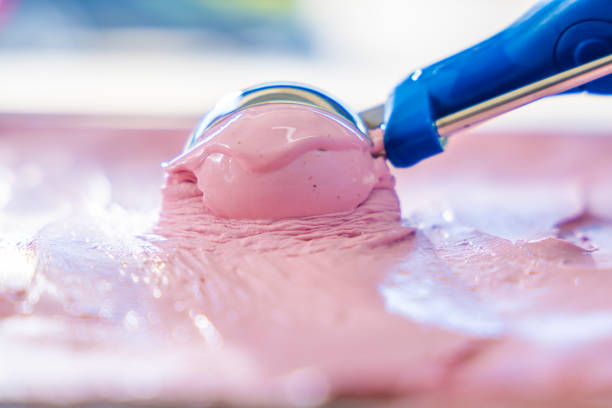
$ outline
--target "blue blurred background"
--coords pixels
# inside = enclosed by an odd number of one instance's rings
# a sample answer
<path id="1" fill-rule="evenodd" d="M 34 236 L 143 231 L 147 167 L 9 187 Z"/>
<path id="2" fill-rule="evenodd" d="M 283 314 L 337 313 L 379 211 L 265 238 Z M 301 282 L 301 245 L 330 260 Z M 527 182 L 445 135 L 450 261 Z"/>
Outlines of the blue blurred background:
<path id="1" fill-rule="evenodd" d="M 404 0 L 4 0 L 0 0 L 0 113 L 95 113 L 133 115 L 201 115 L 226 92 L 258 83 L 277 80 L 292 80 L 311 84 L 328 91 L 357 110 L 383 101 L 395 85 L 412 71 L 476 43 L 506 27 L 533 5 L 535 0 Z M 602 99 L 576 96 L 569 99 L 562 97 L 530 106 L 501 120 L 502 126 L 528 121 L 565 120 L 592 121 L 603 115 Z"/>
<path id="2" fill-rule="evenodd" d="M 115 49 L 142 48 L 150 50 L 197 49 L 232 47 L 237 49 L 305 53 L 309 51 L 309 38 L 297 16 L 295 1 L 286 0 L 113 0 L 15 0 L 4 2 L 6 19 L 0 39 L 0 47 L 8 48 L 69 49 Z M 147 39 L 147 33 L 153 36 Z"/>

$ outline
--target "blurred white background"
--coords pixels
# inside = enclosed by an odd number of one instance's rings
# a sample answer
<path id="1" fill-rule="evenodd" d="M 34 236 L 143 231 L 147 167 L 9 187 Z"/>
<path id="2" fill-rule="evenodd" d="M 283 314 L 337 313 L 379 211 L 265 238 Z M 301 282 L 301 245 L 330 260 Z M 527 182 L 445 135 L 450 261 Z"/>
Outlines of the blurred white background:
<path id="1" fill-rule="evenodd" d="M 382 102 L 397 83 L 412 71 L 476 43 L 504 28 L 534 5 L 535 0 L 299 0 L 291 3 L 291 16 L 309 44 L 305 52 L 245 47 L 230 47 L 213 36 L 207 47 L 189 49 L 173 43 L 173 37 L 153 30 L 130 30 L 131 38 L 140 38 L 146 46 L 87 48 L 30 48 L 8 47 L 0 48 L 0 112 L 140 114 L 151 115 L 201 115 L 221 96 L 228 91 L 267 81 L 290 80 L 308 83 L 328 91 L 357 110 Z M 501 121 L 502 126 L 516 122 L 549 121 L 561 115 L 563 121 L 604 123 L 610 115 L 604 114 L 612 106 L 606 97 L 571 96 L 538 103 Z M 106 36 L 106 42 L 122 43 L 126 30 Z M 147 47 L 147 42 L 165 42 L 165 47 Z"/>

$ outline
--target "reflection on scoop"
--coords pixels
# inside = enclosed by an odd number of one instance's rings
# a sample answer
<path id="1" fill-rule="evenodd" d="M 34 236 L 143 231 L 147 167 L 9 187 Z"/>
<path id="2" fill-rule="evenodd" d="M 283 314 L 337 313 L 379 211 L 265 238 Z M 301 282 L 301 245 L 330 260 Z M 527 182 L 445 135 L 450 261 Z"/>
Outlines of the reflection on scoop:
<path id="1" fill-rule="evenodd" d="M 371 145 L 360 131 L 347 121 L 318 108 L 304 105 L 275 103 L 255 106 L 235 112 L 207 129 L 205 136 L 196 148 L 172 161 L 168 167 L 168 172 L 190 172 L 203 194 L 204 203 L 215 215 L 228 218 L 277 219 L 351 211 L 366 200 L 382 175 L 370 153 Z"/>

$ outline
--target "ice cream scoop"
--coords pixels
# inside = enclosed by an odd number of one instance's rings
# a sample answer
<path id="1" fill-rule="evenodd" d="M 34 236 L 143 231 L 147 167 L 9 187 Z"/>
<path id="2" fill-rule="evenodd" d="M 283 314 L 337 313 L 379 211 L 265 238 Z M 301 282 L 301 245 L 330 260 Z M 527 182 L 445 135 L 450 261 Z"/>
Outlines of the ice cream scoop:
<path id="1" fill-rule="evenodd" d="M 206 126 L 202 137 L 194 142 L 194 148 L 172 161 L 167 170 L 171 174 L 170 179 L 191 180 L 202 193 L 202 200 L 206 208 L 217 216 L 236 219 L 278 219 L 351 212 L 369 197 L 373 189 L 387 185 L 388 170 L 382 158 L 374 159 L 371 155 L 371 144 L 352 122 L 339 117 L 339 114 L 314 106 L 306 106 L 302 103 L 266 103 L 249 106 L 234 112 Z"/>
<path id="2" fill-rule="evenodd" d="M 185 153 L 205 142 L 207 129 L 231 113 L 253 106 L 272 103 L 287 103 L 315 106 L 352 123 L 361 133 L 364 139 L 368 139 L 368 130 L 380 127 L 384 130 L 384 152 L 392 164 L 398 167 L 410 166 L 429 156 L 442 152 L 446 139 L 450 135 L 546 96 L 567 92 L 587 91 L 597 93 L 612 93 L 612 42 L 612 3 L 608 0 L 553 0 L 541 2 L 507 29 L 468 49 L 423 69 L 416 70 L 397 86 L 385 103 L 357 114 L 337 99 L 318 89 L 298 83 L 268 83 L 232 93 L 220 101 L 201 121 L 186 143 Z"/>

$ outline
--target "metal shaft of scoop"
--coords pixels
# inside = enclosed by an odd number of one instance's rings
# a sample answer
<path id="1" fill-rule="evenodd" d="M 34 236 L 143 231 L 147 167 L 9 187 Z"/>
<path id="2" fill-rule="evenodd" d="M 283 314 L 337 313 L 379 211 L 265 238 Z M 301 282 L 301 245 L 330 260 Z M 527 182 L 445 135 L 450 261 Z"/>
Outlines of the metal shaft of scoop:
<path id="1" fill-rule="evenodd" d="M 460 130 L 465 129 L 488 120 L 542 98 L 564 92 L 608 75 L 612 73 L 612 54 L 611 54 L 530 84 L 440 118 L 435 123 L 439 136 L 444 138 Z M 382 124 L 384 115 L 384 105 L 379 105 L 362 112 L 358 114 L 369 129 L 376 128 Z"/>
<path id="2" fill-rule="evenodd" d="M 441 118 L 435 121 L 439 136 L 443 137 L 485 121 L 547 96 L 558 94 L 569 90 L 603 77 L 612 73 L 612 54 L 576 67 L 517 89 Z"/>

